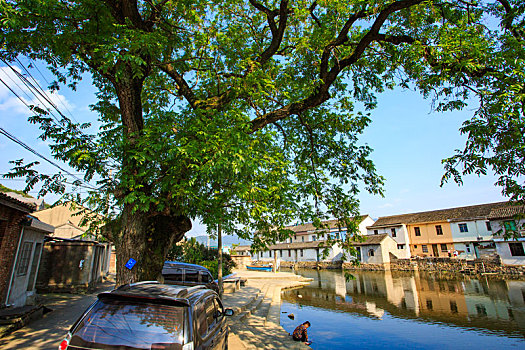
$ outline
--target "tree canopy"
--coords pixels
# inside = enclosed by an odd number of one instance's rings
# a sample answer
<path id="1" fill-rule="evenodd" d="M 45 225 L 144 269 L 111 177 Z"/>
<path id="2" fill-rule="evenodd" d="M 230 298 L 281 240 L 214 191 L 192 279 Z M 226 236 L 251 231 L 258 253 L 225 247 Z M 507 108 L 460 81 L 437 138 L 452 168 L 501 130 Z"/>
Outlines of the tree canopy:
<path id="1" fill-rule="evenodd" d="M 118 207 L 120 213 L 110 238 L 119 245 L 119 262 L 134 256 L 139 262 L 134 272 L 119 268 L 119 281 L 155 277 L 171 243 L 180 239 L 191 226 L 190 219 L 198 217 L 211 228 L 222 222 L 224 231 L 253 239 L 255 247 L 262 247 L 291 233 L 279 229 L 293 221 L 312 221 L 319 226 L 324 218 L 336 217 L 343 227 L 354 227 L 350 217 L 359 214 L 357 195 L 360 189 L 381 195 L 383 178 L 377 174 L 370 157 L 371 148 L 358 142 L 376 104 L 376 95 L 387 89 L 413 86 L 435 101 L 439 109 L 463 108 L 472 94 L 485 97 L 478 116 L 465 125 L 464 132 L 493 118 L 511 128 L 510 133 L 501 136 L 504 141 L 523 134 L 523 5 L 521 1 L 409 0 L 296 0 L 182 0 L 8 0 L 0 2 L 1 57 L 9 62 L 21 54 L 46 62 L 57 79 L 52 88 L 59 89 L 64 83 L 73 88 L 80 79 L 89 74 L 98 90 L 98 101 L 93 107 L 102 126 L 98 134 L 86 135 L 86 125 L 76 125 L 63 116 L 59 121 L 38 108 L 30 121 L 41 126 L 43 139 L 51 140 L 53 155 L 86 174 L 84 180 L 101 177 L 86 201 L 102 213 L 110 206 Z M 449 160 L 448 172 L 459 179 L 458 164 L 482 173 L 487 165 L 494 166 L 487 157 L 473 164 L 482 132 L 497 139 L 485 146 L 491 152 L 499 137 L 483 126 L 483 131 L 472 131 L 473 145 Z M 15 170 L 17 174 L 29 174 L 33 181 L 45 179 L 20 162 Z M 523 163 L 510 176 L 523 174 Z M 507 94 L 510 88 L 521 100 Z M 511 127 L 506 118 L 510 118 L 518 124 Z M 350 233 L 347 244 L 357 238 Z"/>

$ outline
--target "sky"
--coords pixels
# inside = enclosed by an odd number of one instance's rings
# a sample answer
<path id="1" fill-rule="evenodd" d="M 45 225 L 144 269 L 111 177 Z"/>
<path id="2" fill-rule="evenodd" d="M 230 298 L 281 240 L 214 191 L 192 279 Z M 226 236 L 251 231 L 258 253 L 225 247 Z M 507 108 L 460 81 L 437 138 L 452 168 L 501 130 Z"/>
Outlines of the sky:
<path id="1" fill-rule="evenodd" d="M 473 175 L 464 177 L 464 183 L 461 187 L 452 182 L 440 187 L 440 181 L 444 171 L 441 160 L 454 154 L 454 150 L 462 148 L 467 137 L 459 133 L 460 125 L 473 115 L 475 106 L 456 112 L 437 113 L 432 111 L 430 102 L 414 91 L 397 89 L 378 95 L 378 107 L 371 112 L 372 122 L 360 139 L 362 144 L 368 144 L 374 151 L 371 156 L 379 173 L 386 178 L 384 198 L 362 192 L 359 197 L 363 214 L 369 214 L 372 218 L 414 212 L 502 201 L 501 189 L 493 185 L 497 179 L 492 175 L 480 177 Z M 30 124 L 27 119 L 31 114 L 25 105 L 0 81 L 0 126 L 44 156 L 52 160 L 47 142 L 40 140 L 38 126 Z M 95 94 L 96 90 L 87 79 L 80 84 L 75 92 L 64 88 L 50 97 L 64 113 L 79 122 L 96 122 L 97 116 L 89 110 L 89 105 L 96 102 Z M 0 174 L 6 174 L 12 167 L 9 161 L 23 158 L 26 163 L 37 160 L 42 163 L 37 170 L 47 174 L 54 174 L 58 169 L 24 149 L 4 136 L 0 134 Z M 29 104 L 35 104 L 35 100 L 9 67 L 0 65 L 0 78 L 14 90 Z M 28 70 L 43 88 L 47 87 L 52 80 L 51 74 L 41 67 Z M 8 187 L 22 190 L 25 185 L 22 179 L 11 180 L 0 178 L 0 183 Z M 194 221 L 194 228 L 186 235 L 196 236 L 205 234 L 205 227 Z M 54 161 L 74 175 L 81 175 L 59 161 Z M 57 197 L 45 197 L 46 202 L 53 203 Z M 29 62 L 22 60 L 26 68 Z"/>

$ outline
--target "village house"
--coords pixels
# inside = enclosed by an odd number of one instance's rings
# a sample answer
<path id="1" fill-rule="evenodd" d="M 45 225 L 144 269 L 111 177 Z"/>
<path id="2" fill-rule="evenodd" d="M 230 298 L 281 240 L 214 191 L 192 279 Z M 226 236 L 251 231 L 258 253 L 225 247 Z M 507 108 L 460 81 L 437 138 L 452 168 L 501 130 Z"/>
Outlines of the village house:
<path id="1" fill-rule="evenodd" d="M 491 228 L 494 233 L 494 241 L 497 253 L 500 257 L 503 264 L 508 265 L 525 265 L 525 251 L 524 247 L 525 241 L 525 206 L 506 206 L 501 208 L 493 209 L 489 216 Z"/>
<path id="2" fill-rule="evenodd" d="M 506 202 L 493 203 L 453 208 L 383 217 L 379 218 L 374 224 L 368 227 L 368 235 L 386 233 L 398 242 L 399 258 L 407 258 L 412 256 L 429 257 L 457 257 L 465 259 L 473 259 L 493 255 L 495 252 L 492 240 L 492 229 L 488 217 L 492 209 L 505 206 Z"/>
<path id="3" fill-rule="evenodd" d="M 102 242 L 95 235 L 88 233 L 88 227 L 83 222 L 85 208 L 77 204 L 65 203 L 34 213 L 40 220 L 54 227 L 55 231 L 45 243 L 42 259 L 42 266 L 37 281 L 38 290 L 51 291 L 83 291 L 92 287 L 111 271 L 115 271 L 115 257 L 114 250 L 110 242 Z"/>
<path id="4" fill-rule="evenodd" d="M 294 235 L 283 242 L 279 242 L 269 247 L 268 251 L 255 253 L 252 254 L 252 260 L 272 261 L 277 258 L 283 261 L 290 262 L 339 262 L 343 260 L 343 249 L 337 245 L 330 247 L 324 246 L 329 234 L 334 240 L 342 240 L 346 239 L 347 231 L 347 227 L 337 227 L 337 219 L 324 222 L 328 227 L 327 232 L 320 233 L 312 223 L 285 227 L 294 232 Z M 368 215 L 364 215 L 354 218 L 357 222 L 359 235 L 366 235 L 366 227 L 373 223 L 373 219 Z M 323 254 L 326 248 L 327 254 Z"/>
<path id="5" fill-rule="evenodd" d="M 53 227 L 42 222 L 29 214 L 35 209 L 34 205 L 22 202 L 3 193 L 0 193 L 0 299 L 2 307 L 19 307 L 32 303 L 35 295 L 35 282 L 40 265 L 42 249 L 45 235 L 53 232 Z"/>
<path id="6" fill-rule="evenodd" d="M 371 225 L 367 227 L 367 235 L 379 235 L 386 234 L 396 242 L 396 250 L 395 255 L 399 258 L 410 258 L 411 254 L 409 241 L 409 237 L 406 223 L 402 222 L 404 216 L 400 215 L 395 216 L 381 217 Z"/>
<path id="7" fill-rule="evenodd" d="M 379 264 L 388 266 L 392 259 L 396 259 L 398 258 L 395 254 L 398 250 L 398 243 L 387 234 L 382 234 L 378 235 L 371 235 L 365 236 L 366 240 L 363 242 L 357 242 L 353 244 L 357 250 L 357 259 L 360 263 L 369 264 Z"/>

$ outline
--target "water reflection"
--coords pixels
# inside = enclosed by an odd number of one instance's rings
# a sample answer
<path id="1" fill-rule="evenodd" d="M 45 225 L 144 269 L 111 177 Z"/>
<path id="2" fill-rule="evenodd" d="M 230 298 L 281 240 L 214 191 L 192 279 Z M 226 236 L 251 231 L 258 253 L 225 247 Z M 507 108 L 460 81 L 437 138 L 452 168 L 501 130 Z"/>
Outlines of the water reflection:
<path id="1" fill-rule="evenodd" d="M 525 282 L 496 280 L 484 277 L 480 279 L 465 276 L 447 277 L 434 274 L 394 272 L 353 272 L 349 275 L 342 271 L 297 270 L 298 274 L 315 279 L 309 287 L 283 292 L 282 301 L 357 315 L 380 320 L 387 314 L 396 318 L 413 319 L 427 323 L 436 323 L 478 330 L 484 333 L 493 333 L 516 338 L 525 338 Z"/>

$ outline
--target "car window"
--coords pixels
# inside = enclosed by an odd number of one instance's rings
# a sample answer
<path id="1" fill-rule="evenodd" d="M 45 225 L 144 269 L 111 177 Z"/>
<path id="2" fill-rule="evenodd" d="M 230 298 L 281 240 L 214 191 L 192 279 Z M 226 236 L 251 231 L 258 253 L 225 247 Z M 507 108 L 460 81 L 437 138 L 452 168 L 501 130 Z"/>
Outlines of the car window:
<path id="1" fill-rule="evenodd" d="M 163 274 L 164 279 L 168 280 L 179 281 L 183 281 L 184 275 L 184 271 L 183 269 L 167 268 Z"/>
<path id="2" fill-rule="evenodd" d="M 208 328 L 207 321 L 205 305 L 205 301 L 201 301 L 196 304 L 195 309 L 197 325 L 197 331 L 201 338 L 204 338 L 207 333 Z"/>
<path id="3" fill-rule="evenodd" d="M 214 298 L 214 303 L 216 312 L 215 313 L 216 322 L 220 322 L 224 316 L 224 311 L 222 305 L 218 299 L 216 298 Z"/>
<path id="4" fill-rule="evenodd" d="M 95 305 L 73 331 L 70 345 L 82 348 L 113 349 L 155 349 L 178 350 L 182 349 L 182 343 L 184 339 L 184 331 L 186 316 L 186 307 L 167 305 L 143 303 L 133 301 L 107 300 L 101 299 Z"/>
<path id="5" fill-rule="evenodd" d="M 216 309 L 213 296 L 209 297 L 205 300 L 206 315 L 208 327 L 208 330 L 210 330 L 215 326 L 216 322 Z"/>
<path id="6" fill-rule="evenodd" d="M 185 281 L 188 282 L 199 282 L 199 275 L 198 271 L 194 270 L 186 270 L 185 273 Z"/>

